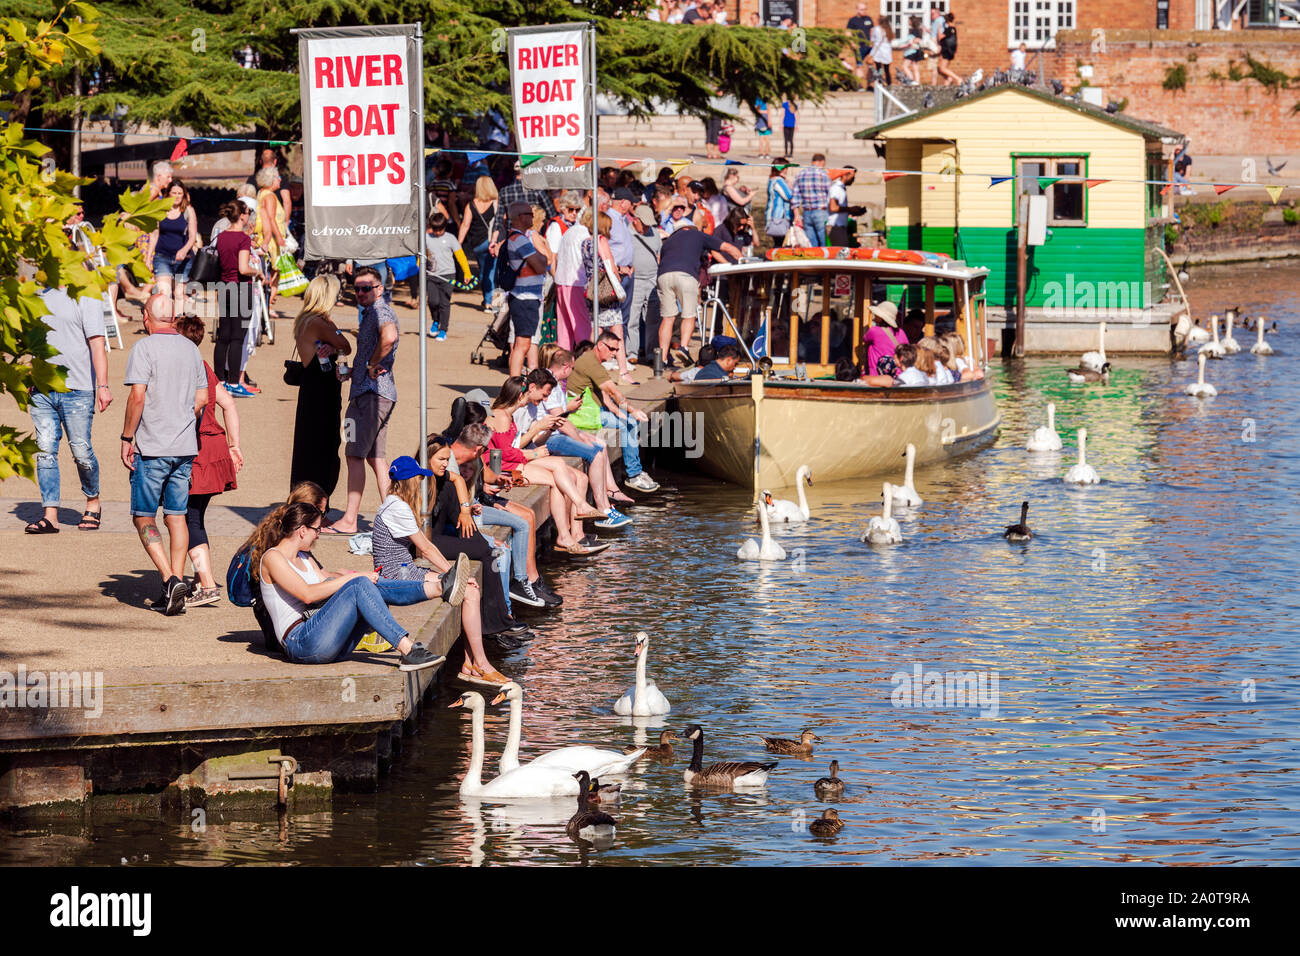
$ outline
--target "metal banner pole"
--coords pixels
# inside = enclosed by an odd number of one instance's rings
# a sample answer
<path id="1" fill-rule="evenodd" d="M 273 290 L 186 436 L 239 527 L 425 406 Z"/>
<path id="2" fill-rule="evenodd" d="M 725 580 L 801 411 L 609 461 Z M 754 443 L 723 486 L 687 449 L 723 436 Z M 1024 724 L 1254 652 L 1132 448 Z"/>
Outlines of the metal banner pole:
<path id="1" fill-rule="evenodd" d="M 423 81 L 423 40 L 422 23 L 416 23 L 415 30 L 416 67 L 418 77 L 416 110 L 415 111 L 418 146 L 416 154 L 418 165 L 418 190 L 416 234 L 417 247 L 416 258 L 419 289 L 418 296 L 417 332 L 419 345 L 419 424 L 418 459 L 421 466 L 427 468 L 428 401 L 425 322 L 427 313 L 427 293 L 425 227 L 427 201 L 426 180 L 426 164 L 424 155 L 425 127 L 425 111 Z M 421 524 L 427 522 L 429 503 L 428 479 L 422 476 L 420 484 Z"/>
<path id="2" fill-rule="evenodd" d="M 593 342 L 596 336 L 598 311 L 599 307 L 598 294 L 600 271 L 598 222 L 599 210 L 598 202 L 599 172 L 597 130 L 596 38 L 595 24 L 589 22 L 587 28 L 589 35 L 589 77 L 590 99 L 590 124 L 589 129 L 592 178 L 591 208 L 592 214 L 591 238 L 592 242 L 591 285 L 591 323 Z"/>

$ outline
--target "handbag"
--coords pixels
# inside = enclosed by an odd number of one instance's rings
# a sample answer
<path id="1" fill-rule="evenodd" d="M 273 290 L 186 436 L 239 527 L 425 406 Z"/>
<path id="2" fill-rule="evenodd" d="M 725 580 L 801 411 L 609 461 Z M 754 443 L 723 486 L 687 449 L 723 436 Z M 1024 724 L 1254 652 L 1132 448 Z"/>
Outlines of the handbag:
<path id="1" fill-rule="evenodd" d="M 205 284 L 218 281 L 221 275 L 221 267 L 219 258 L 214 247 L 201 247 L 195 255 L 189 277 L 190 281 Z"/>
<path id="2" fill-rule="evenodd" d="M 293 387 L 298 387 L 302 384 L 304 373 L 304 366 L 300 359 L 295 358 L 284 361 L 284 367 L 283 380 L 286 385 Z M 294 355 L 297 355 L 297 347 L 295 343 Z"/>
<path id="3" fill-rule="evenodd" d="M 280 295 L 289 296 L 298 295 L 308 287 L 308 280 L 298 267 L 291 254 L 286 252 L 281 254 L 274 265 L 279 276 L 277 288 Z"/>

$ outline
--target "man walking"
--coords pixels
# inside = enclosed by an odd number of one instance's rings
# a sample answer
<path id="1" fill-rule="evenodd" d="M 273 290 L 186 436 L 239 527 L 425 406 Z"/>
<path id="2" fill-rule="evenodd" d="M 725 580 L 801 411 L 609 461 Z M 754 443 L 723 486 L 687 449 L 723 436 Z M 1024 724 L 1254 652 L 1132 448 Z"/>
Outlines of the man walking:
<path id="1" fill-rule="evenodd" d="M 660 250 L 663 242 L 654 211 L 649 205 L 642 203 L 635 207 L 632 219 L 634 250 L 634 288 L 632 297 L 631 314 L 625 346 L 629 355 L 635 354 L 644 355 L 658 339 L 660 313 L 657 283 Z"/>
<path id="2" fill-rule="evenodd" d="M 536 351 L 532 343 L 540 324 L 542 300 L 548 264 L 546 256 L 536 248 L 532 240 L 533 218 L 532 206 L 522 202 L 512 203 L 509 211 L 510 229 L 506 242 L 506 252 L 509 266 L 515 277 L 514 285 L 508 292 L 509 315 L 514 334 L 509 360 L 509 376 L 521 376 L 526 357 L 531 368 L 536 366 Z"/>
<path id="3" fill-rule="evenodd" d="M 36 472 L 44 509 L 43 517 L 25 527 L 28 534 L 58 533 L 57 516 L 60 499 L 59 443 L 65 433 L 87 503 L 78 526 L 81 530 L 97 530 L 101 519 L 99 465 L 94 452 L 91 436 L 94 413 L 106 410 L 112 399 L 107 372 L 106 337 L 102 299 L 85 296 L 74 302 L 63 290 L 45 289 L 38 293 L 49 313 L 41 318 L 51 328 L 46 340 L 57 352 L 49 361 L 65 367 L 65 392 L 31 391 L 30 408 L 37 443 Z M 35 268 L 24 262 L 20 267 L 20 280 L 30 279 Z"/>
<path id="4" fill-rule="evenodd" d="M 629 222 L 632 209 L 638 200 L 635 193 L 626 186 L 616 190 L 609 204 L 610 226 L 609 245 L 625 296 L 620 304 L 626 353 L 635 357 L 640 343 L 639 332 L 635 340 L 630 338 L 630 326 L 635 285 L 634 270 L 635 255 L 632 228 Z"/>
<path id="5" fill-rule="evenodd" d="M 850 235 L 848 229 L 848 219 L 850 215 L 859 216 L 866 210 L 864 206 L 852 206 L 848 204 L 847 189 L 855 182 L 856 168 L 849 166 L 836 172 L 829 191 L 827 227 L 829 231 L 829 245 L 834 246 L 856 246 L 855 237 Z"/>
<path id="6" fill-rule="evenodd" d="M 144 549 L 163 579 L 162 596 L 158 605 L 168 617 L 184 613 L 188 589 L 182 578 L 190 542 L 186 520 L 193 460 L 198 452 L 197 425 L 208 399 L 207 376 L 198 347 L 176 331 L 171 298 L 157 293 L 146 302 L 144 316 L 148 337 L 133 347 L 127 361 L 125 384 L 130 388 L 121 438 L 121 460 L 131 473 L 131 514 Z M 164 549 L 156 518 L 161 505 L 171 550 Z"/>
<path id="7" fill-rule="evenodd" d="M 356 361 L 352 370 L 349 403 L 345 417 L 345 454 L 348 482 L 346 510 L 343 516 L 322 531 L 331 534 L 354 534 L 357 530 L 357 522 L 366 481 L 365 470 L 367 463 L 374 469 L 380 501 L 387 496 L 389 483 L 386 453 L 386 431 L 397 397 L 393 371 L 399 336 L 398 318 L 384 294 L 383 281 L 377 269 L 363 266 L 354 273 L 354 290 L 361 313 L 357 336 Z"/>
<path id="8" fill-rule="evenodd" d="M 808 235 L 811 245 L 817 247 L 826 245 L 826 226 L 828 215 L 830 180 L 825 168 L 826 158 L 824 154 L 818 153 L 812 156 L 810 166 L 802 168 L 796 177 L 793 185 L 792 196 L 796 224 L 801 226 Z"/>

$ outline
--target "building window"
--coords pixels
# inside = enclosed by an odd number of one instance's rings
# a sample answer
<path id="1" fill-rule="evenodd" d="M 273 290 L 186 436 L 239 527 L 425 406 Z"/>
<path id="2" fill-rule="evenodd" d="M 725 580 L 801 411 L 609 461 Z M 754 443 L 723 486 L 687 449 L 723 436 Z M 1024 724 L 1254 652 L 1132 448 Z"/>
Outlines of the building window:
<path id="1" fill-rule="evenodd" d="M 937 5 L 942 12 L 947 13 L 950 9 L 949 0 L 881 0 L 880 12 L 882 19 L 888 19 L 896 37 L 907 37 L 910 16 L 917 16 L 923 28 L 929 30 L 930 6 Z"/>
<path id="2" fill-rule="evenodd" d="M 1076 28 L 1076 0 L 1010 0 L 1008 27 L 1008 46 L 1013 49 L 1023 42 L 1030 49 L 1053 49 L 1057 30 Z"/>
<path id="3" fill-rule="evenodd" d="M 1085 194 L 1086 162 L 1084 157 L 1028 157 L 1015 157 L 1018 193 L 1047 196 L 1047 221 L 1049 226 L 1086 226 Z M 1057 182 L 1044 187 L 1039 177 L 1058 178 Z"/>

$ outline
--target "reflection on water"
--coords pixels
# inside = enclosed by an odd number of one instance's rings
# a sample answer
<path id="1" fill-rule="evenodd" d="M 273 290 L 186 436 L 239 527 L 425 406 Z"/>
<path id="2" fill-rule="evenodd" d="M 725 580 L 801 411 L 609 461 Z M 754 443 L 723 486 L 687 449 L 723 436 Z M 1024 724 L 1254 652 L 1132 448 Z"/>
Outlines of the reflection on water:
<path id="1" fill-rule="evenodd" d="M 814 521 L 775 533 L 787 550 L 802 549 L 803 561 L 761 565 L 735 561 L 735 548 L 755 530 L 747 492 L 689 478 L 634 511 L 637 520 L 601 562 L 550 568 L 566 606 L 501 667 L 525 685 L 524 759 L 553 747 L 585 742 L 619 749 L 699 721 L 707 732 L 706 761 L 762 757 L 760 734 L 791 736 L 810 726 L 825 740 L 812 760 L 782 757 L 764 792 L 740 794 L 695 793 L 683 784 L 690 746 L 678 743 L 673 762 L 644 762 L 624 780 L 613 845 L 598 848 L 567 838 L 571 801 L 509 806 L 461 802 L 456 791 L 469 757 L 469 715 L 434 705 L 378 794 L 337 796 L 331 813 L 257 822 L 210 821 L 206 832 L 148 821 L 97 824 L 91 833 L 30 829 L 0 843 L 4 863 L 466 863 L 728 863 L 907 862 L 1265 863 L 1294 861 L 1300 842 L 1292 817 L 1297 795 L 1296 518 L 1294 488 L 1300 477 L 1296 416 L 1300 318 L 1279 271 L 1244 276 L 1240 271 L 1192 287 L 1197 308 L 1264 308 L 1284 326 L 1271 359 L 1242 354 L 1208 366 L 1220 396 L 1200 402 L 1180 393 L 1196 374 L 1193 362 L 1120 357 L 1109 387 L 1071 388 L 1059 360 L 1035 359 L 995 372 L 1003 427 L 997 445 L 973 457 L 916 473 L 924 507 L 898 511 L 904 544 L 873 549 L 857 539 L 879 501 L 879 480 L 815 485 L 808 490 Z M 971 707 L 894 707 L 894 674 L 995 673 L 999 695 L 996 718 Z M 611 705 L 634 681 L 633 635 L 643 627 L 654 637 L 648 671 L 673 704 L 667 718 L 617 718 Z M 846 826 L 835 840 L 816 841 L 805 827 L 823 808 L 812 787 L 836 758 L 848 788 L 836 805 Z M 1098 488 L 1066 488 L 1059 478 L 1075 458 L 1074 430 L 1089 429 L 1089 459 L 1104 480 Z M 1022 448 L 1053 400 L 1065 451 L 1031 457 Z M 999 535 L 1027 498 L 1036 538 L 1009 546 Z M 506 735 L 508 708 L 486 713 L 489 776 Z"/>

